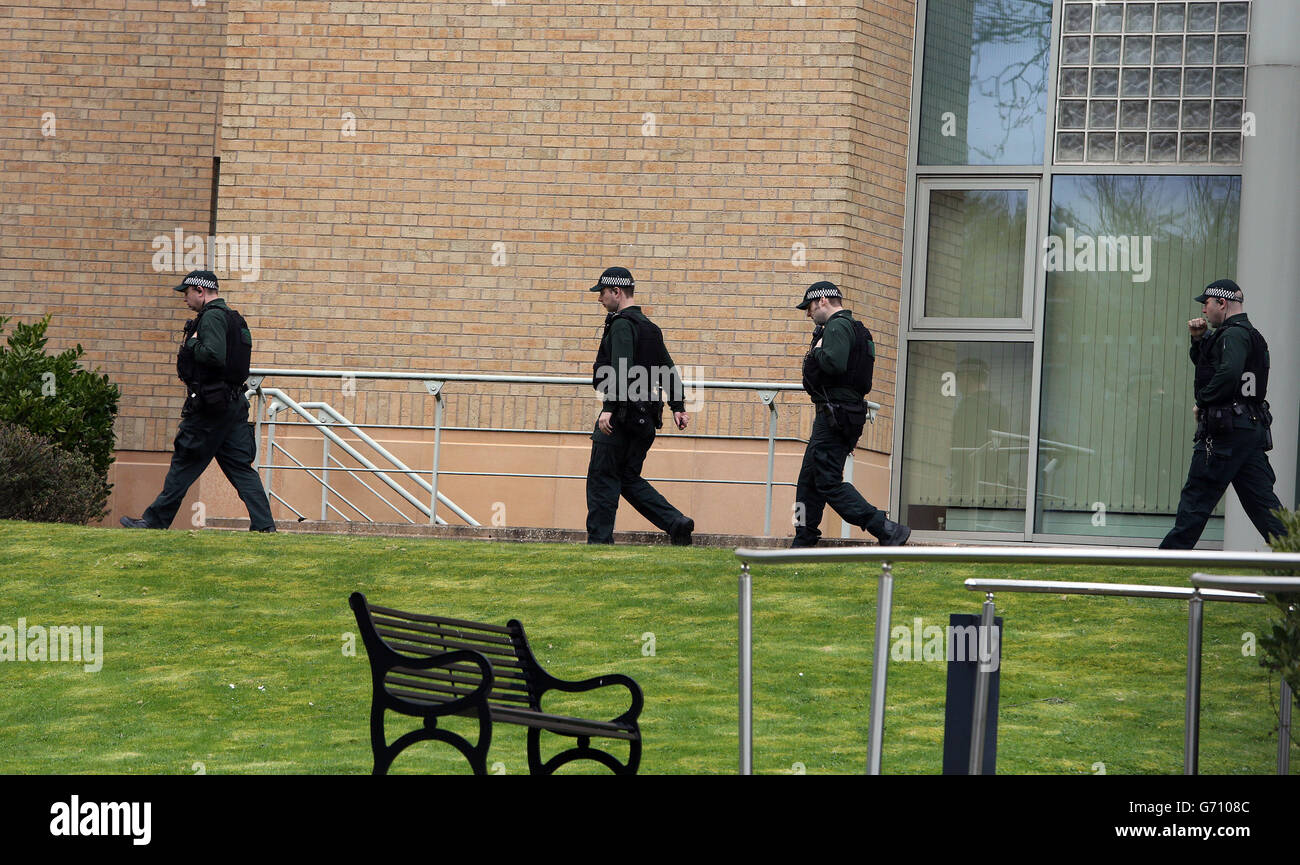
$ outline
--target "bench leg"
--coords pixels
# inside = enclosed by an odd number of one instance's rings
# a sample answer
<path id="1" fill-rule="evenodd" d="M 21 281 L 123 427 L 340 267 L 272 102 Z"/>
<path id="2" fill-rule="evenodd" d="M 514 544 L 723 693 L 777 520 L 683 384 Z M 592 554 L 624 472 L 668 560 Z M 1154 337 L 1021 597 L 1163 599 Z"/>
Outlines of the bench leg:
<path id="1" fill-rule="evenodd" d="M 386 736 L 384 730 L 384 708 L 372 706 L 371 731 L 371 740 L 374 762 L 373 775 L 386 775 L 396 756 L 411 745 L 421 741 L 441 741 L 450 744 L 464 755 L 475 775 L 487 775 L 486 759 L 491 740 L 491 725 L 490 716 L 485 708 L 477 713 L 479 724 L 478 744 L 471 745 L 467 739 L 455 733 L 437 728 L 437 717 L 431 716 L 424 719 L 424 727 L 405 733 L 390 745 L 386 744 Z"/>
<path id="2" fill-rule="evenodd" d="M 638 771 L 641 752 L 641 743 L 639 739 L 629 740 L 629 757 L 626 764 L 620 762 L 612 755 L 599 749 L 591 748 L 589 737 L 578 737 L 577 746 L 563 751 L 543 763 L 540 753 L 540 729 L 531 727 L 528 731 L 527 753 L 530 775 L 550 775 L 563 765 L 581 759 L 589 759 L 601 763 L 617 775 L 635 775 Z"/>

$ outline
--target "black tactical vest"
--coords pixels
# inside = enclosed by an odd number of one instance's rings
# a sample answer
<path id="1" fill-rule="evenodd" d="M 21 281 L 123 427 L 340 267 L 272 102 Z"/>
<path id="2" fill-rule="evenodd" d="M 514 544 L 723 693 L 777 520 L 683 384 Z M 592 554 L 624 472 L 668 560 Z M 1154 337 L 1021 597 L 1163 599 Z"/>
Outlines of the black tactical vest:
<path id="1" fill-rule="evenodd" d="M 680 402 L 684 394 L 672 392 L 671 384 L 677 379 L 669 374 L 668 354 L 660 328 L 643 315 L 612 313 L 607 315 L 605 326 L 593 368 L 593 388 L 602 393 L 606 400 L 622 403 L 660 403 L 659 388 L 664 388 L 669 402 Z M 633 366 L 626 371 L 613 369 L 609 329 L 619 317 L 633 324 Z"/>
<path id="2" fill-rule="evenodd" d="M 251 363 L 251 333 L 245 320 L 237 311 L 226 307 L 224 311 L 227 320 L 226 337 L 226 363 L 222 380 L 233 387 L 241 385 L 248 379 Z M 197 332 L 202 316 L 211 310 L 222 310 L 221 307 L 205 307 L 196 318 L 186 322 L 182 343 L 177 356 L 177 376 L 184 382 L 192 386 L 202 384 L 205 377 L 202 368 L 195 360 L 193 348 L 189 346 L 189 340 Z"/>
<path id="3" fill-rule="evenodd" d="M 871 391 L 874 371 L 874 342 L 869 330 L 858 319 L 851 319 L 855 336 L 844 374 L 833 375 L 824 371 L 813 356 L 812 347 L 821 335 L 815 334 L 803 364 L 803 387 L 811 396 L 821 397 L 829 387 L 846 387 L 858 392 L 862 398 Z"/>
<path id="4" fill-rule="evenodd" d="M 1251 335 L 1251 348 L 1244 365 L 1242 379 L 1236 384 L 1231 401 L 1257 403 L 1266 400 L 1269 371 L 1269 359 L 1267 343 L 1261 333 L 1247 322 L 1236 321 L 1221 326 L 1203 340 L 1199 361 L 1195 369 L 1194 392 L 1198 392 L 1210 383 L 1216 371 L 1212 356 L 1212 347 L 1230 327 L 1242 327 Z"/>

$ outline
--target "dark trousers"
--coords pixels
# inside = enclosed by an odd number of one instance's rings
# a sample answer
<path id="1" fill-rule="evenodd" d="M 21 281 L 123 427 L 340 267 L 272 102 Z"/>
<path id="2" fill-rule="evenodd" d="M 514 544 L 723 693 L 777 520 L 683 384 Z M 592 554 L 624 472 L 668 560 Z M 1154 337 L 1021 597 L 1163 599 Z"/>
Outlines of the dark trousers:
<path id="1" fill-rule="evenodd" d="M 1208 449 L 1204 440 L 1196 444 L 1187 480 L 1182 490 L 1174 527 L 1159 545 L 1163 549 L 1191 549 L 1197 543 L 1210 516 L 1230 484 L 1234 487 L 1252 523 L 1265 539 L 1286 534 L 1283 525 L 1273 511 L 1280 508 L 1281 504 L 1273 491 L 1275 476 L 1264 450 L 1267 429 L 1261 424 L 1255 424 L 1248 428 L 1236 428 L 1227 436 L 1213 441 Z"/>
<path id="2" fill-rule="evenodd" d="M 213 417 L 194 412 L 183 415 L 175 440 L 172 459 L 162 491 L 142 517 L 150 527 L 169 528 L 186 493 L 214 458 L 248 509 L 251 530 L 263 530 L 274 526 L 267 496 L 258 473 L 252 467 L 255 456 L 254 426 L 248 422 L 248 401 L 241 395 L 228 410 Z"/>
<path id="3" fill-rule="evenodd" d="M 619 496 L 623 497 L 644 517 L 662 531 L 669 532 L 686 517 L 670 504 L 641 474 L 643 463 L 655 437 L 654 427 L 649 425 L 646 431 L 623 431 L 616 426 L 613 435 L 607 435 L 597 428 L 592 435 L 592 447 L 586 486 L 588 512 L 587 523 L 588 543 L 611 543 Z"/>
<path id="4" fill-rule="evenodd" d="M 795 503 L 795 545 L 813 545 L 822 537 L 818 528 L 827 504 L 848 522 L 876 534 L 884 525 L 886 513 L 869 504 L 852 485 L 843 481 L 844 467 L 848 456 L 853 450 L 863 431 L 863 425 L 853 426 L 842 432 L 832 429 L 826 411 L 818 408 L 798 479 Z"/>

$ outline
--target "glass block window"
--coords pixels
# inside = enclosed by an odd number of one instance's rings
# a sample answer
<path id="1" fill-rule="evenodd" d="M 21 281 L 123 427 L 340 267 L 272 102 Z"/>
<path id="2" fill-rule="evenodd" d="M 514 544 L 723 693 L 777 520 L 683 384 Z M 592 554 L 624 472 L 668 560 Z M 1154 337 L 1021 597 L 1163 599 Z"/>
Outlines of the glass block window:
<path id="1" fill-rule="evenodd" d="M 1177 164 L 1240 163 L 1245 103 L 1245 82 L 1250 0 L 1179 0 L 1175 2 L 1143 0 L 1065 0 L 1057 80 L 1055 156 L 1056 164 Z"/>

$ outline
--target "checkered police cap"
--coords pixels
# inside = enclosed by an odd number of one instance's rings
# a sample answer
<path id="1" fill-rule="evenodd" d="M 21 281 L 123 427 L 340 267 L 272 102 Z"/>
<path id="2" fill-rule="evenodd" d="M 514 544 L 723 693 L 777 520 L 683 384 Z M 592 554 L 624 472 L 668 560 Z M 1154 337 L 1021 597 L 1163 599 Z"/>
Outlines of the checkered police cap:
<path id="1" fill-rule="evenodd" d="M 208 290 L 219 290 L 218 281 L 216 276 L 213 272 L 197 270 L 189 273 L 180 284 L 176 286 L 174 290 L 180 292 L 186 291 L 188 287 L 196 287 Z"/>
<path id="2" fill-rule="evenodd" d="M 620 266 L 616 266 L 605 269 L 597 283 L 589 291 L 598 292 L 605 288 L 617 288 L 634 289 L 634 280 L 629 270 Z"/>
<path id="3" fill-rule="evenodd" d="M 828 297 L 835 298 L 842 298 L 843 296 L 838 287 L 828 281 L 820 281 L 811 285 L 806 291 L 802 301 L 796 308 L 805 311 L 815 299 Z"/>
<path id="4" fill-rule="evenodd" d="M 1209 284 L 1200 296 L 1195 298 L 1196 303 L 1203 303 L 1211 297 L 1231 301 L 1244 302 L 1244 293 L 1234 281 L 1229 279 L 1222 279 Z"/>

